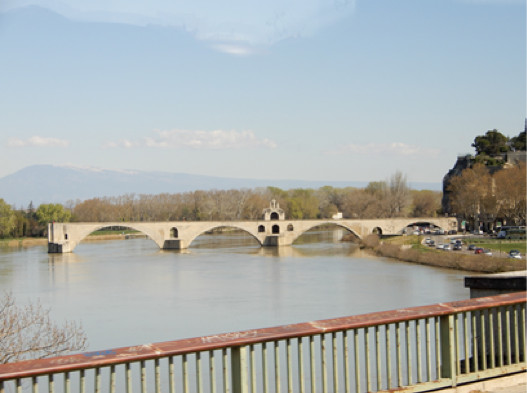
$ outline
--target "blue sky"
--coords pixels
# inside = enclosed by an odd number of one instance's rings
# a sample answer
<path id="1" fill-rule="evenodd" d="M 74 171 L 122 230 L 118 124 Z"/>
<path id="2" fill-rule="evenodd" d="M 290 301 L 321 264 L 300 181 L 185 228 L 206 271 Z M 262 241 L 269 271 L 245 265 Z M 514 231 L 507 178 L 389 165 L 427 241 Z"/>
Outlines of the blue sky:
<path id="1" fill-rule="evenodd" d="M 231 177 L 316 180 L 367 181 L 384 179 L 399 168 L 414 182 L 439 182 L 460 153 L 473 151 L 470 145 L 475 136 L 495 127 L 511 137 L 522 131 L 525 117 L 526 37 L 524 1 L 414 0 L 258 1 L 154 1 L 5 0 L 0 3 L 0 178 L 31 164 L 62 164 L 176 172 Z"/>

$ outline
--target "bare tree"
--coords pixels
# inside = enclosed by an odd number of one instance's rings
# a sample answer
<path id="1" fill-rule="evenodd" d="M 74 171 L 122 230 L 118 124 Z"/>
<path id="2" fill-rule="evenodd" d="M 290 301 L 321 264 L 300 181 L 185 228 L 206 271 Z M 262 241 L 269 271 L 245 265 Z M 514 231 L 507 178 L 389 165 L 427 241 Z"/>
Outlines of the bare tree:
<path id="1" fill-rule="evenodd" d="M 346 217 L 363 219 L 364 218 L 370 218 L 370 214 L 377 210 L 378 202 L 375 196 L 368 192 L 363 189 L 357 189 L 351 191 L 345 196 L 343 205 L 344 207 L 344 212 Z"/>
<path id="2" fill-rule="evenodd" d="M 402 171 L 397 171 L 389 177 L 387 194 L 385 198 L 386 204 L 388 208 L 389 217 L 403 217 L 407 215 L 407 209 L 411 203 L 410 188 L 408 184 L 406 175 Z"/>
<path id="3" fill-rule="evenodd" d="M 437 211 L 441 208 L 441 199 L 442 193 L 438 191 L 426 190 L 416 191 L 418 190 L 412 190 L 411 193 L 412 198 L 411 215 L 413 217 L 433 217 L 437 215 Z"/>
<path id="4" fill-rule="evenodd" d="M 265 197 L 266 189 L 255 189 L 249 197 L 245 205 L 244 209 L 243 218 L 252 220 L 260 218 L 262 214 L 262 210 L 269 205 L 269 200 Z"/>
<path id="5" fill-rule="evenodd" d="M 461 175 L 452 179 L 448 189 L 452 194 L 452 207 L 455 212 L 468 220 L 473 225 L 477 227 L 476 220 L 483 212 L 484 208 L 490 209 L 489 205 L 492 201 L 492 179 L 486 167 L 481 164 L 475 164 L 472 168 L 468 168 L 462 171 Z"/>
<path id="6" fill-rule="evenodd" d="M 16 306 L 14 297 L 9 293 L 5 293 L 0 302 L 0 363 L 11 363 L 26 360 L 58 356 L 71 351 L 80 351 L 87 347 L 86 337 L 81 324 L 77 326 L 75 322 L 65 322 L 61 327 L 49 318 L 49 310 L 43 309 L 39 301 L 23 306 Z"/>
<path id="7" fill-rule="evenodd" d="M 526 183 L 526 167 L 525 163 L 521 163 L 520 165 L 500 171 L 494 175 L 495 185 L 495 192 L 499 211 L 503 216 L 507 218 L 509 223 L 517 223 L 525 220 L 526 212 L 526 196 L 527 192 Z"/>
<path id="8" fill-rule="evenodd" d="M 252 190 L 248 188 L 243 188 L 239 190 L 231 190 L 233 197 L 233 219 L 242 219 L 244 210 L 247 203 L 249 199 L 252 194 Z"/>

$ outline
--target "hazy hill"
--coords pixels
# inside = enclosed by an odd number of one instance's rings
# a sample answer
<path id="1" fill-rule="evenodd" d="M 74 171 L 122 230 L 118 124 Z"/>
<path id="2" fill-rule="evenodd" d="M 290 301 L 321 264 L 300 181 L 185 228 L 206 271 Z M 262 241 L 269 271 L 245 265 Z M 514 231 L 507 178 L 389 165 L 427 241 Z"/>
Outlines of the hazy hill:
<path id="1" fill-rule="evenodd" d="M 172 193 L 198 190 L 264 187 L 273 186 L 285 189 L 296 188 L 316 188 L 326 185 L 337 187 L 364 187 L 368 182 L 320 181 L 225 178 L 179 173 L 157 172 L 132 170 L 119 170 L 74 166 L 32 165 L 0 179 L 0 195 L 7 203 L 19 206 L 27 206 L 31 200 L 36 205 L 41 203 L 62 202 L 71 199 L 87 199 L 95 197 L 122 195 L 126 193 L 153 194 L 164 192 Z M 416 189 L 424 189 L 441 190 L 441 183 L 413 183 L 412 187 Z"/>

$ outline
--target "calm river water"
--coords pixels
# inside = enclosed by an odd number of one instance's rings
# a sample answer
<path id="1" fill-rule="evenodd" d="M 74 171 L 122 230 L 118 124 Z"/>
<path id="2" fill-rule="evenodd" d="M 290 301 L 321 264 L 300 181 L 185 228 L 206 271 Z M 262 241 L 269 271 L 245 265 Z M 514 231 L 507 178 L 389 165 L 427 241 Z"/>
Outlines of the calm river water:
<path id="1" fill-rule="evenodd" d="M 251 237 L 238 234 L 225 235 L 205 235 L 198 238 L 187 251 L 160 251 L 153 241 L 146 239 L 107 241 L 91 241 L 78 245 L 74 253 L 48 255 L 44 246 L 25 248 L 0 248 L 0 290 L 12 291 L 19 303 L 39 299 L 44 306 L 52 309 L 51 316 L 59 322 L 65 319 L 82 321 L 89 340 L 89 350 L 98 350 L 300 322 L 458 300 L 470 297 L 463 285 L 464 272 L 416 265 L 372 256 L 352 244 L 339 242 L 342 231 L 308 231 L 295 245 L 278 249 L 262 248 Z"/>

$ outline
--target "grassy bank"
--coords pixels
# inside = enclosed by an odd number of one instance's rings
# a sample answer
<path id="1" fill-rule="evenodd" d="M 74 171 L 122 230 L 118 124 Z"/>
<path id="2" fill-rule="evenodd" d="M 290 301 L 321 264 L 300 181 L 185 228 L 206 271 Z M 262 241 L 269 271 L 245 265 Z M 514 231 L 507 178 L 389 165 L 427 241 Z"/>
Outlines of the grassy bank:
<path id="1" fill-rule="evenodd" d="M 24 237 L 26 238 L 6 239 L 0 239 L 0 246 L 6 246 L 13 247 L 26 246 L 43 245 L 47 245 L 47 238 L 38 238 Z"/>
<path id="2" fill-rule="evenodd" d="M 382 244 L 378 236 L 374 235 L 369 235 L 362 242 L 361 247 L 370 249 L 378 255 L 386 257 L 395 258 L 403 261 L 432 266 L 485 273 L 496 273 L 501 272 L 525 270 L 525 260 L 498 258 L 481 255 L 469 255 L 459 254 L 432 249 L 422 246 L 419 242 L 419 237 L 415 236 L 416 239 L 406 239 L 406 244 L 401 238 L 395 239 L 386 239 Z M 410 249 L 403 249 L 401 246 L 405 244 L 412 245 Z"/>
<path id="3" fill-rule="evenodd" d="M 526 252 L 526 244 L 524 243 L 505 243 L 501 244 L 497 243 L 478 243 L 477 246 L 483 248 L 487 248 L 498 252 L 501 250 L 502 253 L 507 253 L 513 249 L 518 250 L 523 254 L 527 253 Z"/>
<path id="4" fill-rule="evenodd" d="M 463 242 L 467 244 L 489 243 L 498 244 L 521 244 L 521 243 L 525 244 L 527 242 L 524 240 L 516 240 L 504 239 L 488 238 L 484 238 L 478 237 L 480 238 L 465 237 L 464 239 L 463 237 Z"/>
<path id="5" fill-rule="evenodd" d="M 123 231 L 125 235 L 143 235 L 141 232 L 133 230 L 123 230 L 119 231 L 115 230 L 102 230 L 91 233 L 87 238 L 83 239 L 83 241 L 108 240 L 122 240 L 126 238 L 123 235 Z M 47 237 L 36 238 L 28 237 L 23 238 L 9 239 L 0 239 L 0 246 L 15 247 L 22 247 L 43 245 L 47 245 Z"/>

